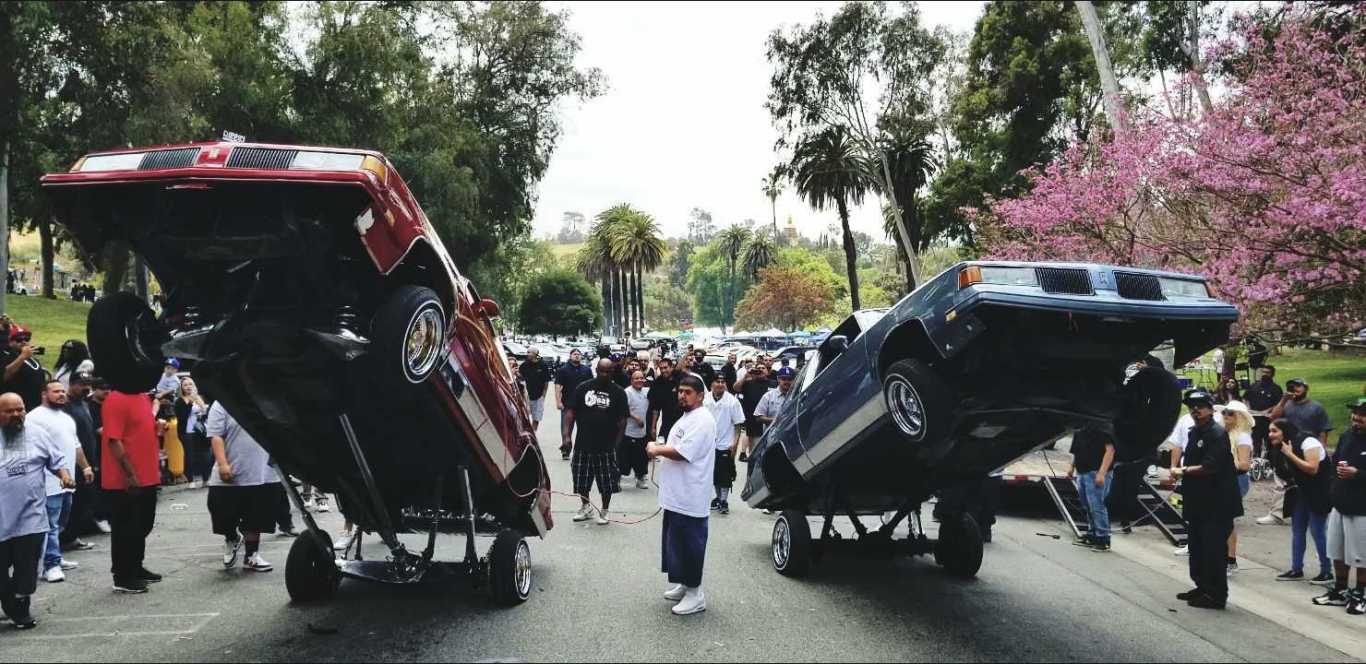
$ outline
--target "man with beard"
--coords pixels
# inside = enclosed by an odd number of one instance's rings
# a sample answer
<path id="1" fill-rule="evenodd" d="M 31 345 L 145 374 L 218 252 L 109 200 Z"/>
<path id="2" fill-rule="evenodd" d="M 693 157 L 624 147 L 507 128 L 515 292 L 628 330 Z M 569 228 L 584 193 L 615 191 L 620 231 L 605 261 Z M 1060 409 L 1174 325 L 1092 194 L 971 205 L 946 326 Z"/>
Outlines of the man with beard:
<path id="1" fill-rule="evenodd" d="M 89 372 L 77 372 L 71 376 L 67 404 L 64 410 L 75 422 L 79 442 L 89 466 L 93 469 L 95 479 L 79 484 L 74 496 L 68 528 L 63 531 L 61 540 L 62 550 L 87 550 L 95 546 L 78 539 L 79 535 L 92 532 L 96 525 L 94 521 L 99 493 L 97 486 L 99 467 L 99 440 L 94 417 L 90 407 L 90 394 L 95 379 Z"/>
<path id="2" fill-rule="evenodd" d="M 677 394 L 677 389 L 681 373 L 675 370 L 673 361 L 667 358 L 661 358 L 657 364 L 657 376 L 650 384 L 648 396 L 649 411 L 647 416 L 646 437 L 648 441 L 667 439 L 673 425 L 681 415 Z"/>
<path id="3" fill-rule="evenodd" d="M 25 428 L 25 407 L 21 397 L 13 393 L 0 394 L 0 607 L 18 629 L 31 629 L 37 625 L 30 611 L 30 597 L 36 590 L 39 562 L 48 529 L 46 502 L 46 477 L 55 473 L 62 488 L 74 488 L 75 482 L 65 468 L 66 459 L 44 430 L 38 427 Z"/>
<path id="4" fill-rule="evenodd" d="M 557 407 L 561 412 L 561 426 L 564 427 L 569 414 L 565 407 L 566 398 L 572 397 L 580 385 L 593 379 L 592 371 L 582 363 L 582 354 L 579 349 L 571 350 L 569 362 L 558 369 L 555 380 L 555 388 Z M 572 448 L 571 438 L 566 434 L 561 450 L 562 460 L 569 460 Z M 572 422 L 570 425 L 572 434 Z"/>
<path id="5" fill-rule="evenodd" d="M 1214 419 L 1213 396 L 1201 390 L 1192 390 L 1184 399 L 1195 424 L 1188 433 L 1182 464 L 1173 471 L 1174 477 L 1182 479 L 1184 515 L 1188 522 L 1189 572 L 1196 588 L 1176 596 L 1195 608 L 1224 609 L 1228 595 L 1227 568 L 1228 539 L 1233 530 L 1233 520 L 1243 513 L 1232 449 L 1227 432 Z"/>
<path id="6" fill-rule="evenodd" d="M 666 599 L 677 602 L 671 611 L 676 615 L 688 615 L 705 611 L 706 605 L 701 586 L 708 534 L 709 500 L 711 496 L 715 447 L 715 423 L 703 404 L 705 388 L 697 377 L 689 375 L 680 380 L 677 389 L 678 408 L 683 414 L 670 430 L 666 444 L 649 443 L 646 454 L 650 459 L 663 458 L 659 470 L 659 503 L 663 512 L 662 531 L 662 570 L 674 586 L 663 594 Z"/>
<path id="7" fill-rule="evenodd" d="M 79 466 L 86 483 L 94 480 L 93 470 L 87 461 L 80 443 L 76 422 L 64 410 L 68 400 L 66 385 L 54 380 L 47 384 L 42 395 L 42 405 L 27 414 L 26 423 L 29 428 L 42 428 L 64 458 L 66 473 L 73 476 Z M 76 562 L 63 560 L 60 542 L 61 534 L 69 523 L 73 498 L 74 487 L 65 487 L 54 474 L 47 477 L 46 502 L 49 524 L 43 559 L 43 580 L 52 583 L 65 581 L 65 572 L 79 567 Z"/>
<path id="8" fill-rule="evenodd" d="M 628 402 L 626 392 L 612 381 L 613 363 L 608 357 L 598 360 L 596 377 L 591 381 L 579 385 L 568 402 L 562 429 L 564 445 L 568 447 L 575 423 L 578 422 L 578 436 L 574 442 L 571 468 L 575 493 L 581 497 L 581 510 L 572 518 L 576 523 L 593 518 L 595 510 L 588 497 L 595 481 L 602 499 L 602 507 L 597 516 L 597 525 L 607 525 L 611 495 L 620 491 L 620 473 L 616 457 L 616 451 L 624 434 L 628 412 Z"/>

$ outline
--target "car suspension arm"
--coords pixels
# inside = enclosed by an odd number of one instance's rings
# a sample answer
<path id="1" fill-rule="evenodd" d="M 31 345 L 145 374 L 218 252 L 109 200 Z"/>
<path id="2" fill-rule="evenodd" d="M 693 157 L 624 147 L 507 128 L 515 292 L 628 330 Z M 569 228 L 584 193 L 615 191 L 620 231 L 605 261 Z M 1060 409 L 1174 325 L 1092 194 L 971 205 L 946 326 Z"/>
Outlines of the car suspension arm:
<path id="1" fill-rule="evenodd" d="M 389 513 L 379 492 L 370 467 L 356 436 L 348 415 L 344 412 L 338 416 L 339 421 L 352 452 L 354 459 L 361 474 L 376 514 L 381 538 L 397 559 L 406 555 L 406 550 L 398 539 L 389 518 Z"/>

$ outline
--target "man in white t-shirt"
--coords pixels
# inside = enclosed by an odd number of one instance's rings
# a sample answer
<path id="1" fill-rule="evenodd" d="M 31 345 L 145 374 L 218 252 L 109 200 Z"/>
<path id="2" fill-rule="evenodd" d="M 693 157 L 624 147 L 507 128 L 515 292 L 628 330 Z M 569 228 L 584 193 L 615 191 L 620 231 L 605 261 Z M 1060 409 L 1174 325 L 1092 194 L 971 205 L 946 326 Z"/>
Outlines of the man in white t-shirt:
<path id="1" fill-rule="evenodd" d="M 715 423 L 703 404 L 705 389 L 700 377 L 686 375 L 679 380 L 677 391 L 679 407 L 683 414 L 670 430 L 666 444 L 648 443 L 646 450 L 649 459 L 663 458 L 658 472 L 659 500 L 663 513 L 662 540 L 662 570 L 674 586 L 663 594 L 666 599 L 679 602 L 671 609 L 675 615 L 687 615 L 702 612 L 706 607 L 701 585 L 704 565 L 715 448 Z"/>
<path id="2" fill-rule="evenodd" d="M 42 403 L 26 416 L 27 425 L 42 428 L 65 459 L 64 467 L 68 475 L 74 478 L 79 467 L 87 484 L 93 482 L 93 470 L 88 463 L 81 445 L 74 419 L 62 410 L 68 402 L 68 392 L 65 384 L 54 380 L 45 385 L 42 395 Z M 46 478 L 46 504 L 49 526 L 43 556 L 43 579 L 50 583 L 65 581 L 64 573 L 79 566 L 73 561 L 64 561 L 60 546 L 60 533 L 68 526 L 75 487 L 65 488 L 56 474 L 49 473 Z"/>
<path id="3" fill-rule="evenodd" d="M 713 380 L 711 387 L 704 400 L 704 406 L 715 422 L 715 458 L 713 480 L 717 497 L 712 501 L 711 509 L 723 515 L 729 514 L 728 497 L 736 476 L 735 454 L 741 428 L 745 420 L 743 409 L 739 399 L 729 392 L 726 377 L 719 373 Z"/>

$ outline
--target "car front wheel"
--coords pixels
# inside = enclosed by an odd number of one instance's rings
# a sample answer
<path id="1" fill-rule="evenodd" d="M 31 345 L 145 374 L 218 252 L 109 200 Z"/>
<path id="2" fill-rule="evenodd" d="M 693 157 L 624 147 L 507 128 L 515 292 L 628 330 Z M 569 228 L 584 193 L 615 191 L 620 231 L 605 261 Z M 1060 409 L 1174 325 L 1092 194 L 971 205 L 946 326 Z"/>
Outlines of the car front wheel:
<path id="1" fill-rule="evenodd" d="M 155 386 L 161 374 L 164 360 L 158 344 L 159 329 L 153 312 L 142 299 L 132 293 L 117 292 L 99 298 L 92 306 L 87 319 L 87 338 L 92 357 L 101 375 L 117 390 L 129 393 L 146 392 Z"/>
<path id="2" fill-rule="evenodd" d="M 907 442 L 919 444 L 936 442 L 948 433 L 951 408 L 949 388 L 926 364 L 916 359 L 907 359 L 895 362 L 887 370 L 883 386 L 884 400 L 896 431 Z"/>
<path id="3" fill-rule="evenodd" d="M 435 292 L 423 286 L 405 285 L 394 291 L 376 313 L 372 325 L 373 341 L 384 371 L 401 377 L 399 385 L 415 385 L 426 381 L 437 369 L 444 354 L 446 323 L 444 311 Z"/>

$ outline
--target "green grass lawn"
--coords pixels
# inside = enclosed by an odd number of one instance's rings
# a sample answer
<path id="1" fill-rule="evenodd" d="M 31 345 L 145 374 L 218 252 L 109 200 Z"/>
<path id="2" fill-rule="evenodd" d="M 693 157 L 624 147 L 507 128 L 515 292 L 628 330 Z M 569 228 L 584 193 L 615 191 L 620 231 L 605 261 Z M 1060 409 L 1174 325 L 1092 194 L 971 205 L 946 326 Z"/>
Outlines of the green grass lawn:
<path id="1" fill-rule="evenodd" d="M 1307 381 L 1310 387 L 1310 398 L 1320 402 L 1328 412 L 1334 429 L 1332 439 L 1351 425 L 1346 403 L 1366 394 L 1366 357 L 1295 348 L 1282 350 L 1279 354 L 1272 355 L 1267 362 L 1276 367 L 1276 381 L 1283 386 L 1290 379 L 1301 378 Z M 1212 362 L 1211 357 L 1206 357 L 1205 362 Z"/>
<path id="2" fill-rule="evenodd" d="M 47 354 L 40 359 L 45 367 L 50 368 L 56 361 L 61 345 L 68 339 L 86 340 L 86 317 L 90 309 L 90 303 L 79 303 L 61 299 L 50 300 L 36 296 L 8 295 L 6 299 L 7 312 L 11 319 L 31 330 L 33 334 L 34 345 L 44 347 Z"/>

